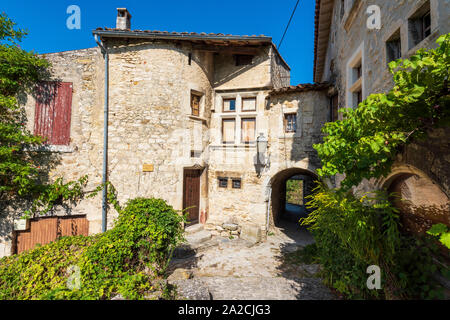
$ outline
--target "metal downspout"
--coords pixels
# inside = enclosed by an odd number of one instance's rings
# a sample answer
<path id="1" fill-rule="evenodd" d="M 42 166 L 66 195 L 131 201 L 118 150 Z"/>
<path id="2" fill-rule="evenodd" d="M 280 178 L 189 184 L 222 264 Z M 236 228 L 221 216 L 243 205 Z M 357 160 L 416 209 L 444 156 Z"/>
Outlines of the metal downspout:
<path id="1" fill-rule="evenodd" d="M 105 60 L 105 74 L 104 111 L 104 132 L 103 155 L 103 165 L 102 182 L 103 186 L 102 199 L 102 232 L 106 231 L 107 205 L 107 184 L 106 186 L 107 178 L 107 162 L 108 140 L 108 130 L 109 96 L 109 76 L 108 72 L 109 68 L 109 57 L 108 52 L 101 40 L 99 40 L 97 35 L 94 35 L 95 40 L 100 48 Z"/>

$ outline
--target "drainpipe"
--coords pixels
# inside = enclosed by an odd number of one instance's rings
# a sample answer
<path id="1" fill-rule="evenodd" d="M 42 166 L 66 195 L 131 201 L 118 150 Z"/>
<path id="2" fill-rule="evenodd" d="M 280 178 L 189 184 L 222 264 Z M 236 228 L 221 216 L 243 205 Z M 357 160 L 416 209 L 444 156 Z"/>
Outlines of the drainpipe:
<path id="1" fill-rule="evenodd" d="M 109 90 L 109 77 L 108 73 L 109 65 L 109 57 L 108 52 L 101 40 L 99 40 L 97 35 L 94 35 L 95 40 L 100 48 L 104 58 L 105 62 L 105 81 L 104 85 L 105 89 L 104 96 L 104 132 L 103 155 L 103 165 L 102 182 L 103 186 L 102 199 L 102 232 L 106 231 L 107 204 L 107 188 L 106 184 L 107 180 L 107 162 L 108 140 L 108 119 L 109 105 L 108 101 L 109 95 L 108 88 Z"/>

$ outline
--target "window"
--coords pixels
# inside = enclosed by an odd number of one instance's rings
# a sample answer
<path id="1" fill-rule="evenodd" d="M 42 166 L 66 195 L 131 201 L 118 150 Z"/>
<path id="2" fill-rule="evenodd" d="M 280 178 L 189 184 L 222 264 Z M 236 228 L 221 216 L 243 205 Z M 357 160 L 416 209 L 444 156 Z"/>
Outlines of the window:
<path id="1" fill-rule="evenodd" d="M 42 82 L 37 89 L 37 94 L 35 112 L 34 134 L 46 138 L 46 143 L 52 145 L 69 145 L 70 143 L 71 106 L 72 102 L 72 83 L 64 82 Z"/>
<path id="2" fill-rule="evenodd" d="M 362 44 L 349 60 L 347 64 L 347 80 L 346 101 L 346 105 L 353 108 L 357 108 L 359 103 L 362 101 L 364 90 L 364 59 L 363 61 L 364 44 Z"/>
<path id="3" fill-rule="evenodd" d="M 354 103 L 353 108 L 357 108 L 358 106 L 362 101 L 362 91 L 360 88 L 359 90 L 353 93 L 353 99 Z"/>
<path id="4" fill-rule="evenodd" d="M 200 105 L 201 95 L 197 93 L 191 92 L 191 114 L 195 116 L 200 116 Z"/>
<path id="5" fill-rule="evenodd" d="M 227 188 L 228 186 L 228 178 L 224 177 L 220 177 L 218 178 L 219 188 Z"/>
<path id="6" fill-rule="evenodd" d="M 341 21 L 345 13 L 345 0 L 341 0 L 340 3 L 340 19 Z"/>
<path id="7" fill-rule="evenodd" d="M 338 115 L 339 103 L 338 95 L 336 94 L 330 98 L 330 122 L 332 122 L 338 120 Z"/>
<path id="8" fill-rule="evenodd" d="M 240 66 L 252 64 L 253 56 L 251 55 L 235 55 L 235 58 L 236 66 Z"/>
<path id="9" fill-rule="evenodd" d="M 428 0 L 427 2 L 408 19 L 409 38 L 410 49 L 418 44 L 426 38 L 431 34 L 431 25 L 430 4 Z"/>
<path id="10" fill-rule="evenodd" d="M 189 53 L 188 56 L 188 65 L 191 65 L 192 59 L 192 53 Z"/>
<path id="11" fill-rule="evenodd" d="M 255 142 L 256 121 L 256 119 L 254 118 L 242 118 L 241 121 L 241 125 L 242 143 L 246 143 L 246 144 Z"/>
<path id="12" fill-rule="evenodd" d="M 232 181 L 232 188 L 235 189 L 240 189 L 241 187 L 241 179 L 239 178 L 233 178 Z"/>
<path id="13" fill-rule="evenodd" d="M 285 114 L 284 116 L 284 120 L 285 132 L 289 133 L 292 132 L 296 132 L 296 123 L 297 115 L 294 113 L 290 114 Z"/>
<path id="14" fill-rule="evenodd" d="M 222 122 L 222 143 L 227 144 L 234 144 L 235 142 L 235 119 L 223 119 Z"/>
<path id="15" fill-rule="evenodd" d="M 256 111 L 256 98 L 243 98 L 242 101 L 242 111 Z"/>
<path id="16" fill-rule="evenodd" d="M 224 99 L 223 102 L 223 112 L 234 112 L 236 109 L 236 99 Z"/>
<path id="17" fill-rule="evenodd" d="M 401 43 L 400 30 L 397 30 L 389 39 L 386 43 L 386 51 L 387 63 L 399 59 L 401 56 Z"/>

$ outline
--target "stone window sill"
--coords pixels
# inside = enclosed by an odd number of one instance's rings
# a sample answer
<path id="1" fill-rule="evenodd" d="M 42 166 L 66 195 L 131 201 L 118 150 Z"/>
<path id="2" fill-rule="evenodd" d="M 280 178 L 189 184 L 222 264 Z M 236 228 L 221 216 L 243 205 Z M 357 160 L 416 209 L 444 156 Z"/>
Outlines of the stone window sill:
<path id="1" fill-rule="evenodd" d="M 198 121 L 203 121 L 201 122 L 207 123 L 207 119 L 202 117 L 189 114 L 188 117 L 190 119 Z"/>

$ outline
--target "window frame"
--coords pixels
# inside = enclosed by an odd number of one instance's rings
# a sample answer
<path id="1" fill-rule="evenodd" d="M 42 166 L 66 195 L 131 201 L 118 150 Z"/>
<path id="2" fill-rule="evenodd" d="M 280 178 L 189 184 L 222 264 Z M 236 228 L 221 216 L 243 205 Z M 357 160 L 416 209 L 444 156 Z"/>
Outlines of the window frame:
<path id="1" fill-rule="evenodd" d="M 241 123 L 241 143 L 244 144 L 252 144 L 256 143 L 256 117 L 241 117 L 240 121 Z M 244 134 L 243 125 L 245 121 L 250 121 L 248 120 L 253 120 L 254 124 L 254 140 L 252 141 L 244 141 Z"/>
<path id="2" fill-rule="evenodd" d="M 237 99 L 235 98 L 223 98 L 222 101 L 222 112 L 225 113 L 236 113 L 237 111 Z M 234 110 L 230 110 L 226 111 L 225 108 L 225 102 L 228 101 L 234 101 Z"/>
<path id="3" fill-rule="evenodd" d="M 232 182 L 231 185 L 233 190 L 234 189 L 242 189 L 242 179 L 240 178 L 231 178 Z M 239 186 L 237 187 L 235 187 L 235 182 L 238 182 L 239 184 Z"/>
<path id="4" fill-rule="evenodd" d="M 218 187 L 220 188 L 227 189 L 228 187 L 228 182 L 229 178 L 227 177 L 219 177 L 217 178 L 218 180 Z M 226 183 L 226 185 L 224 186 L 220 183 L 224 181 L 225 181 Z"/>
<path id="5" fill-rule="evenodd" d="M 286 133 L 296 133 L 297 131 L 297 113 L 286 113 L 283 115 L 284 131 Z M 292 130 L 288 130 L 289 118 L 291 118 L 295 121 L 291 124 L 293 125 L 293 129 Z"/>
<path id="6" fill-rule="evenodd" d="M 227 144 L 227 145 L 231 144 L 235 144 L 236 138 L 236 118 L 222 118 L 222 127 L 221 134 L 222 134 L 221 138 L 222 144 Z M 225 138 L 224 131 L 224 122 L 226 122 L 227 121 L 232 121 L 234 122 L 233 139 L 232 141 L 225 141 L 224 138 Z"/>
<path id="7" fill-rule="evenodd" d="M 241 100 L 241 112 L 255 112 L 257 109 L 257 98 L 255 97 L 242 97 Z M 255 105 L 254 109 L 249 109 L 245 110 L 244 107 L 244 101 L 247 100 L 254 100 L 255 104 Z"/>
<path id="8" fill-rule="evenodd" d="M 191 114 L 193 116 L 200 117 L 201 115 L 201 105 L 203 94 L 197 91 L 191 90 L 190 102 Z M 198 97 L 198 114 L 194 114 L 193 101 L 193 96 Z"/>

